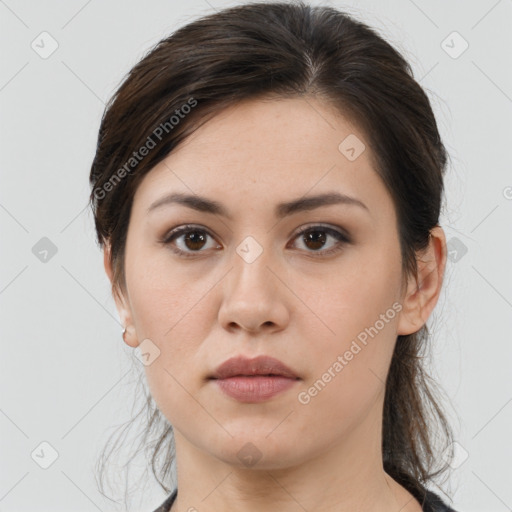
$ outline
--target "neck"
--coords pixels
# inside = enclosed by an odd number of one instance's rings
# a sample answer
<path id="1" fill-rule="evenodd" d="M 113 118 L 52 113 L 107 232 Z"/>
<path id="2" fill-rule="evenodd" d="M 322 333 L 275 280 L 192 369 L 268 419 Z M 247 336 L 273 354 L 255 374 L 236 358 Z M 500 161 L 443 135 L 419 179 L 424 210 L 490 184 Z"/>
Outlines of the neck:
<path id="1" fill-rule="evenodd" d="M 366 428 L 358 428 L 322 453 L 292 464 L 288 461 L 274 460 L 248 468 L 230 462 L 230 454 L 225 455 L 225 460 L 215 457 L 193 445 L 175 429 L 174 433 L 176 445 L 178 493 L 171 512 L 187 512 L 191 511 L 212 512 L 235 509 L 239 512 L 259 512 L 263 510 L 278 510 L 282 512 L 296 512 L 300 509 L 321 512 L 421 512 L 421 507 L 412 495 L 385 472 L 382 465 L 381 437 L 371 433 L 379 430 L 370 425 Z M 306 440 L 301 448 L 302 453 L 307 451 Z"/>

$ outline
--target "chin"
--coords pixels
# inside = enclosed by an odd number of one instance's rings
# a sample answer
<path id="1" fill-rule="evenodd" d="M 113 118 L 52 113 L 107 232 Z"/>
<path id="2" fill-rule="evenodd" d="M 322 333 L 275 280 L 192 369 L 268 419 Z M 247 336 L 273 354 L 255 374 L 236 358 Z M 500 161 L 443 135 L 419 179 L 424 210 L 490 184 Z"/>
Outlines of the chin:
<path id="1" fill-rule="evenodd" d="M 275 427 L 275 422 L 272 428 L 251 429 L 252 433 L 248 434 L 246 429 L 241 426 L 240 432 L 236 433 L 228 429 L 233 436 L 222 440 L 213 440 L 207 443 L 205 448 L 213 456 L 227 464 L 241 469 L 264 470 L 270 470 L 283 469 L 299 463 L 297 448 L 298 443 L 284 430 L 285 437 L 275 435 L 275 431 L 269 435 Z"/>

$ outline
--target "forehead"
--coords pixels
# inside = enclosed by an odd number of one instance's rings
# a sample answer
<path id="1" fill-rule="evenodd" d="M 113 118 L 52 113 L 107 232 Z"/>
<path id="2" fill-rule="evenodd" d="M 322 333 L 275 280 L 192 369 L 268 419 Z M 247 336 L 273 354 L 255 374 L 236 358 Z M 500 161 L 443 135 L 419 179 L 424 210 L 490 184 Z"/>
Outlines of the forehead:
<path id="1" fill-rule="evenodd" d="M 166 193 L 175 191 L 206 196 L 224 203 L 237 203 L 239 207 L 257 206 L 273 208 L 274 204 L 305 195 L 335 191 L 358 198 L 369 205 L 379 203 L 379 210 L 392 208 L 391 199 L 373 167 L 369 145 L 363 133 L 345 117 L 324 102 L 311 98 L 265 99 L 243 101 L 222 111 L 198 129 L 143 178 L 136 193 L 134 207 L 146 211 L 149 205 Z"/>

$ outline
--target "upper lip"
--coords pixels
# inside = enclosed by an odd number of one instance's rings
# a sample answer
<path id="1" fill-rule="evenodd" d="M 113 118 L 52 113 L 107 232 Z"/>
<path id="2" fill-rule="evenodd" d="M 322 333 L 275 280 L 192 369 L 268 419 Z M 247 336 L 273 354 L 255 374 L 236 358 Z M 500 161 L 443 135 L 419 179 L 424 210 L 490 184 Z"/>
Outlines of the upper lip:
<path id="1" fill-rule="evenodd" d="M 299 378 L 292 370 L 279 360 L 269 356 L 262 355 L 254 358 L 249 358 L 241 356 L 233 357 L 227 360 L 220 365 L 210 377 L 214 379 L 221 379 L 236 376 L 271 375 L 282 376 L 294 379 Z"/>

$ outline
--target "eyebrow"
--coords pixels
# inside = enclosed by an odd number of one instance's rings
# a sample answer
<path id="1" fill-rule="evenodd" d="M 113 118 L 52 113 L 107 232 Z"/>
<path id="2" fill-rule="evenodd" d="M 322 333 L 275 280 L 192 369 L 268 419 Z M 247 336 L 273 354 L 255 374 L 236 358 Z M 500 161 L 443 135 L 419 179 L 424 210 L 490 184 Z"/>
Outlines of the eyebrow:
<path id="1" fill-rule="evenodd" d="M 275 217 L 282 218 L 299 212 L 311 210 L 321 207 L 338 204 L 357 206 L 365 210 L 369 213 L 369 209 L 363 202 L 356 198 L 336 192 L 331 192 L 313 196 L 303 197 L 276 205 L 274 212 Z M 147 211 L 148 214 L 160 207 L 172 204 L 179 204 L 198 211 L 222 216 L 232 220 L 232 216 L 224 206 L 218 202 L 199 195 L 192 195 L 181 193 L 171 193 L 153 202 Z"/>

